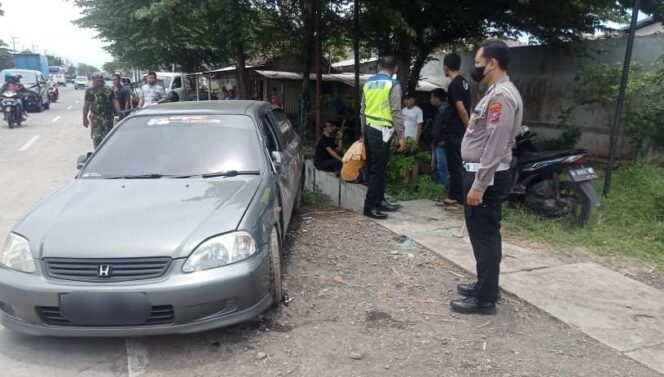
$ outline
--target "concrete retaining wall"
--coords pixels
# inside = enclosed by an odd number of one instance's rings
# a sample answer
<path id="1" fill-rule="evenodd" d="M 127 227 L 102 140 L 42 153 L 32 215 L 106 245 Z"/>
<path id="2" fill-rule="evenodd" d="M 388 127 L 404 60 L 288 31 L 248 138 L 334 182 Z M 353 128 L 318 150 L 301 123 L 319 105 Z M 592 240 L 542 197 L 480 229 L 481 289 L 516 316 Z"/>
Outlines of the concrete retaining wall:
<path id="1" fill-rule="evenodd" d="M 334 173 L 323 172 L 316 169 L 313 164 L 313 160 L 305 160 L 305 190 L 312 191 L 316 188 L 329 197 L 334 205 L 344 209 L 360 212 L 363 210 L 363 205 L 367 190 L 366 186 L 358 184 L 348 183 L 336 177 Z"/>

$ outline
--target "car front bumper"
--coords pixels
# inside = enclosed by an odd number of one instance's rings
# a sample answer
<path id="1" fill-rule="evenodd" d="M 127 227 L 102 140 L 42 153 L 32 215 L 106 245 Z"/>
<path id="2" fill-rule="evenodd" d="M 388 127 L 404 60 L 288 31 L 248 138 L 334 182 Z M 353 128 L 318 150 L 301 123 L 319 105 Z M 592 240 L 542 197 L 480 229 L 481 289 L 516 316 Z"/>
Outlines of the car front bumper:
<path id="1" fill-rule="evenodd" d="M 44 336 L 89 337 L 114 337 L 193 333 L 235 324 L 251 319 L 269 308 L 273 300 L 269 293 L 270 277 L 267 248 L 263 248 L 259 253 L 244 261 L 215 269 L 185 274 L 180 271 L 185 259 L 173 260 L 168 272 L 162 278 L 118 283 L 87 283 L 46 278 L 41 265 L 33 275 L 0 268 L 0 321 L 3 326 L 21 333 Z M 81 291 L 102 301 L 111 294 L 131 294 L 140 293 L 146 296 L 152 307 L 171 307 L 175 317 L 170 323 L 108 326 L 60 324 L 55 325 L 45 318 L 40 308 L 59 308 L 61 295 Z"/>

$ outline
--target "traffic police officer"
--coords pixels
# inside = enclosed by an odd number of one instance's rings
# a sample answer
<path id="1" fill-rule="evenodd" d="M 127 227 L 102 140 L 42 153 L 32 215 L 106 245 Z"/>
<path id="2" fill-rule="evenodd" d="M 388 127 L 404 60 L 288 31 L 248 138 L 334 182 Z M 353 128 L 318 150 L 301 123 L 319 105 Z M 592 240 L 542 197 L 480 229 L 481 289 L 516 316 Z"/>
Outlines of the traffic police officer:
<path id="1" fill-rule="evenodd" d="M 390 141 L 395 133 L 399 152 L 405 151 L 404 126 L 402 111 L 402 91 L 399 82 L 391 77 L 397 72 L 397 60 L 392 57 L 384 57 L 379 60 L 378 69 L 379 73 L 370 77 L 364 85 L 360 113 L 367 159 L 368 175 L 368 188 L 364 205 L 364 215 L 376 219 L 384 219 L 388 216 L 384 213 L 398 210 L 400 205 L 391 204 L 385 198 L 385 177 L 390 151 Z"/>
<path id="2" fill-rule="evenodd" d="M 499 283 L 500 262 L 502 257 L 500 228 L 502 204 L 510 192 L 513 182 L 510 166 L 512 158 L 512 147 L 521 128 L 523 113 L 523 102 L 517 89 L 510 81 L 506 73 L 509 62 L 509 48 L 502 40 L 490 39 L 481 43 L 475 57 L 475 68 L 471 76 L 476 81 L 489 87 L 487 91 L 472 113 L 470 122 L 463 139 L 461 152 L 466 172 L 464 179 L 464 190 L 466 194 L 465 213 L 466 223 L 476 262 L 477 281 L 473 284 L 460 284 L 457 288 L 464 299 L 455 300 L 450 303 L 453 310 L 464 313 L 494 314 L 496 310 L 496 302 L 499 297 Z"/>

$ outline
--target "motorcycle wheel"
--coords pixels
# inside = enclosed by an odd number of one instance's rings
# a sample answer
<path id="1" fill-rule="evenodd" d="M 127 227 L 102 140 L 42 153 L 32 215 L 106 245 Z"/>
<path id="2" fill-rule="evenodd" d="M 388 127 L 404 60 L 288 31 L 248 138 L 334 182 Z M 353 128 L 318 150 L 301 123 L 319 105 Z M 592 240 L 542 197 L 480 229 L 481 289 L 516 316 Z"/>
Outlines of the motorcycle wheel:
<path id="1" fill-rule="evenodd" d="M 7 118 L 7 122 L 8 122 L 9 129 L 13 129 L 14 127 L 14 116 L 12 112 L 8 113 L 10 114 L 6 114 Z"/>
<path id="2" fill-rule="evenodd" d="M 574 203 L 570 212 L 574 224 L 581 227 L 586 225 L 590 222 L 592 207 L 591 201 L 586 196 L 576 183 L 568 181 L 560 182 L 560 194 L 561 198 L 571 199 Z"/>

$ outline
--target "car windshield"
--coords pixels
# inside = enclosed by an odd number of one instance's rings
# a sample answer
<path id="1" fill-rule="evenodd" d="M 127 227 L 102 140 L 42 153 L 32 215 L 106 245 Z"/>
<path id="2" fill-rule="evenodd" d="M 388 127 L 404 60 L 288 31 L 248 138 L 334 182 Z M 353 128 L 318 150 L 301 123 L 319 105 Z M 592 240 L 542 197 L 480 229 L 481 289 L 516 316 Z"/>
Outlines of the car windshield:
<path id="1" fill-rule="evenodd" d="M 158 79 L 163 88 L 167 89 L 170 88 L 171 77 L 158 77 Z"/>
<path id="2" fill-rule="evenodd" d="M 80 175 L 81 178 L 115 178 L 149 176 L 153 177 L 166 176 L 181 176 L 200 175 L 234 170 L 241 171 L 262 171 L 264 164 L 263 152 L 253 120 L 247 115 L 170 115 L 162 116 L 153 115 L 129 118 L 117 128 L 97 151 Z"/>
<path id="3" fill-rule="evenodd" d="M 20 80 L 21 83 L 24 87 L 29 88 L 33 87 L 37 85 L 36 75 L 31 73 L 19 73 L 23 76 Z"/>
<path id="4" fill-rule="evenodd" d="M 83 76 L 77 76 L 76 79 L 78 81 L 87 81 L 87 77 Z"/>

